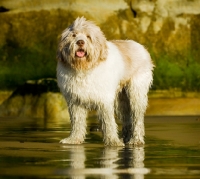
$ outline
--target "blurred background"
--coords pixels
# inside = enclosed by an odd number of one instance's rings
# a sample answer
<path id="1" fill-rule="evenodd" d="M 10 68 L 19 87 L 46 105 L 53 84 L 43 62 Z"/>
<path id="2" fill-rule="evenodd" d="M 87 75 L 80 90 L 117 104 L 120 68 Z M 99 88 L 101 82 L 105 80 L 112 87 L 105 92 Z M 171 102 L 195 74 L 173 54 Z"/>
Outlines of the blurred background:
<path id="1" fill-rule="evenodd" d="M 65 28 L 66 28 L 78 17 L 84 16 L 88 19 L 93 21 L 101 28 L 108 40 L 113 39 L 132 39 L 144 45 L 149 51 L 156 66 L 154 73 L 154 82 L 151 90 L 150 97 L 167 97 L 171 98 L 176 97 L 192 97 L 191 105 L 194 104 L 195 114 L 200 113 L 199 91 L 200 91 L 200 0 L 100 0 L 27 0 L 0 0 L 0 91 L 4 91 L 2 96 L 6 96 L 6 91 L 13 91 L 25 83 L 29 80 L 36 80 L 49 78 L 53 79 L 56 78 L 56 52 L 59 36 Z M 184 103 L 184 100 L 176 102 L 177 104 Z"/>
<path id="2" fill-rule="evenodd" d="M 55 61 L 58 38 L 62 31 L 67 27 L 79 16 L 84 16 L 99 25 L 108 39 L 132 39 L 144 45 L 151 53 L 153 61 L 157 67 L 154 74 L 154 82 L 153 89 L 181 88 L 183 90 L 200 90 L 200 0 L 103 0 L 49 0 L 0 0 L 0 25 L 1 29 L 0 38 L 0 64 L 1 68 L 0 75 L 0 88 L 3 89 L 13 88 L 29 79 L 37 79 L 47 77 L 55 77 L 55 71 L 56 61 Z"/>

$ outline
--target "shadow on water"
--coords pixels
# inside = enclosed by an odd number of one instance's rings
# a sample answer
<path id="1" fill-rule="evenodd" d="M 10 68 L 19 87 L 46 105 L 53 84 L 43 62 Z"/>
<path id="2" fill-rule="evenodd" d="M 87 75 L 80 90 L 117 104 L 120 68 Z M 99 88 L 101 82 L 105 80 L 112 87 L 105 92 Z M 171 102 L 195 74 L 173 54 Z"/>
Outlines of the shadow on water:
<path id="1" fill-rule="evenodd" d="M 0 118 L 0 179 L 19 178 L 75 178 L 79 179 L 92 178 L 99 178 L 112 179 L 123 178 L 127 179 L 158 178 L 199 178 L 200 174 L 200 123 L 199 118 L 194 116 L 189 117 L 174 117 L 146 117 L 145 121 L 146 131 L 146 143 L 144 147 L 133 147 L 129 146 L 123 147 L 104 147 L 102 140 L 101 132 L 89 132 L 90 127 L 97 125 L 91 118 L 89 123 L 88 134 L 85 143 L 81 145 L 62 145 L 58 143 L 60 139 L 64 138 L 69 134 L 70 126 L 66 121 L 45 121 L 41 119 L 2 118 Z"/>

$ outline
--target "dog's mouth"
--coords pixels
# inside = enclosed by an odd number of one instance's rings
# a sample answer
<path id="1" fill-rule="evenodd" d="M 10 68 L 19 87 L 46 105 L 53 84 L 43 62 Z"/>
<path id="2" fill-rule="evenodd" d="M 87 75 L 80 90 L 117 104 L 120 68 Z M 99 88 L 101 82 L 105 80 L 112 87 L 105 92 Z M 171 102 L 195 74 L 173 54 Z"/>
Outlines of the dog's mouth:
<path id="1" fill-rule="evenodd" d="M 82 58 L 87 55 L 87 54 L 84 49 L 78 49 L 75 54 L 76 54 L 77 57 Z"/>

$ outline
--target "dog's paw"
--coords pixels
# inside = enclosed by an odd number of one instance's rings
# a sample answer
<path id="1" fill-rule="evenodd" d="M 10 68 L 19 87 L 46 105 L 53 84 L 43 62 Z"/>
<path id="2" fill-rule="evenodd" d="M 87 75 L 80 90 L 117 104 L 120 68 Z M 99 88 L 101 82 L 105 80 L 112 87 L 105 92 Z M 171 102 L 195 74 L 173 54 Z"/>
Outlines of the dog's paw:
<path id="1" fill-rule="evenodd" d="M 115 140 L 111 140 L 107 142 L 105 142 L 105 146 L 121 146 L 121 147 L 125 146 L 123 142 L 121 140 L 117 139 Z"/>
<path id="2" fill-rule="evenodd" d="M 143 146 L 145 144 L 144 140 L 141 140 L 132 138 L 128 143 L 125 144 L 129 145 L 138 146 Z"/>
<path id="3" fill-rule="evenodd" d="M 69 137 L 69 138 L 62 139 L 59 143 L 64 144 L 80 144 L 84 141 L 77 139 L 73 139 Z"/>

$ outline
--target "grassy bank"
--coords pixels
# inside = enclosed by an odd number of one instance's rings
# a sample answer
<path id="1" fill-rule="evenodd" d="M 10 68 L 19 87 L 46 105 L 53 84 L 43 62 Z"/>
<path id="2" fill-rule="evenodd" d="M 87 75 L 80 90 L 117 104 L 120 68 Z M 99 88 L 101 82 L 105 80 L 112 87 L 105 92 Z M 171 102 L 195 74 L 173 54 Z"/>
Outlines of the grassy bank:
<path id="1" fill-rule="evenodd" d="M 176 55 L 170 54 L 158 54 L 156 55 L 152 54 L 152 57 L 156 66 L 155 70 L 154 71 L 154 82 L 153 89 L 179 89 L 183 91 L 200 91 L 200 64 L 196 59 L 194 53 L 188 53 L 186 54 L 181 56 L 177 54 Z"/>
<path id="2" fill-rule="evenodd" d="M 34 79 L 36 80 L 42 78 L 49 78 L 47 77 L 55 78 L 56 70 L 56 53 L 54 49 L 52 50 L 48 49 L 48 50 L 43 47 L 42 46 L 34 49 L 20 48 L 16 48 L 13 46 L 6 46 L 8 47 L 2 49 L 0 54 L 0 64 L 1 68 L 0 73 L 0 89 L 2 90 L 13 89 L 19 85 L 23 84 L 26 80 Z"/>
<path id="3" fill-rule="evenodd" d="M 56 48 L 52 49 L 46 49 L 45 46 L 41 45 L 31 49 L 25 48 L 19 48 L 13 44 L 9 44 L 8 46 L 2 48 L 0 52 L 0 64 L 1 68 L 0 73 L 0 89 L 3 90 L 9 89 L 13 89 L 17 86 L 23 84 L 27 80 L 32 79 L 36 80 L 42 78 L 49 78 L 47 77 L 56 78 Z M 184 91 L 200 91 L 200 63 L 194 60 L 192 56 L 185 56 L 186 59 L 179 60 L 176 55 L 172 56 L 160 54 L 161 55 L 154 55 L 152 52 L 152 58 L 156 66 L 154 73 L 154 81 L 152 89 L 154 90 L 159 89 L 172 89 L 177 88 Z"/>

